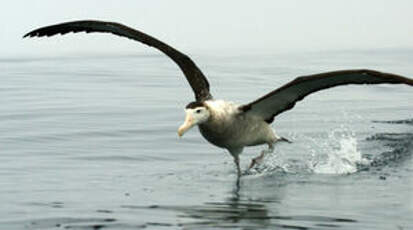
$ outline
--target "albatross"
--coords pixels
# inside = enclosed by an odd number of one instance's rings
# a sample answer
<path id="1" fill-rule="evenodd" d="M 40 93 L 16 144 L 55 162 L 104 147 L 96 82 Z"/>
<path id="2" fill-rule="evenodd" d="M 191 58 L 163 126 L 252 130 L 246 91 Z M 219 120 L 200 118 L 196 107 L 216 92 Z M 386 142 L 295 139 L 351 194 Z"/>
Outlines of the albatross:
<path id="1" fill-rule="evenodd" d="M 173 60 L 180 68 L 190 85 L 195 95 L 195 101 L 191 102 L 186 106 L 184 123 L 177 129 L 180 137 L 194 126 L 198 126 L 200 132 L 205 139 L 214 145 L 228 150 L 235 161 L 238 177 L 241 176 L 240 161 L 239 156 L 246 146 L 268 145 L 268 149 L 263 150 L 258 156 L 252 159 L 249 168 L 262 161 L 265 155 L 272 152 L 276 143 L 291 141 L 277 135 L 270 125 L 277 115 L 293 108 L 296 103 L 308 95 L 321 90 L 348 84 L 405 84 L 413 86 L 413 79 L 394 74 L 365 69 L 357 69 L 328 72 L 299 77 L 275 90 L 249 103 L 240 105 L 228 101 L 215 99 L 210 92 L 210 87 L 207 79 L 190 57 L 165 43 L 145 33 L 119 23 L 93 20 L 83 20 L 61 23 L 36 29 L 24 35 L 24 37 L 39 37 L 81 32 L 89 33 L 94 32 L 109 33 L 135 40 L 159 50 Z"/>

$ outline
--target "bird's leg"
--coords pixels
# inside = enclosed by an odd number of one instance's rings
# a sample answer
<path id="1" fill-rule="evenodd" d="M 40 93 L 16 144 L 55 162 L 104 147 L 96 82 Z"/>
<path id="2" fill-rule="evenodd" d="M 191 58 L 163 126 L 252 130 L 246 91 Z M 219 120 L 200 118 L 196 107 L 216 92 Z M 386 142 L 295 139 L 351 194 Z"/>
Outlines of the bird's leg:
<path id="1" fill-rule="evenodd" d="M 236 165 L 238 178 L 238 180 L 241 176 L 240 161 L 239 154 L 242 153 L 243 148 L 242 147 L 240 148 L 229 148 L 228 150 L 233 157 L 235 165 Z"/>
<path id="2" fill-rule="evenodd" d="M 249 170 L 255 166 L 256 164 L 260 164 L 265 156 L 265 154 L 272 153 L 274 150 L 274 144 L 279 142 L 283 142 L 292 143 L 291 141 L 283 137 L 278 137 L 278 135 L 274 142 L 270 143 L 268 143 L 268 147 L 270 147 L 266 150 L 262 150 L 261 154 L 258 156 L 252 159 L 252 160 L 248 169 Z"/>
<path id="3" fill-rule="evenodd" d="M 235 162 L 237 169 L 237 171 L 238 179 L 241 175 L 240 162 L 239 155 L 237 154 L 235 154 L 233 155 L 234 159 L 234 164 Z"/>
<path id="4" fill-rule="evenodd" d="M 262 163 L 263 160 L 265 156 L 265 154 L 272 153 L 274 149 L 273 144 L 268 144 L 269 148 L 266 150 L 262 150 L 260 155 L 252 159 L 248 169 L 249 170 L 255 166 L 256 165 Z"/>

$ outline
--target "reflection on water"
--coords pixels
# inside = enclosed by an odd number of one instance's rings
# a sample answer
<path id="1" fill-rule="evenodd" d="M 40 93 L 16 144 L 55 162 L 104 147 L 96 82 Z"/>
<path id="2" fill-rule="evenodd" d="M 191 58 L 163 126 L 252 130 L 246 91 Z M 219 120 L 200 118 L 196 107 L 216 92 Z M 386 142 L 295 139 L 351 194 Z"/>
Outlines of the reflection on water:
<path id="1" fill-rule="evenodd" d="M 350 228 L 358 221 L 353 219 L 328 216 L 306 215 L 281 215 L 283 212 L 282 197 L 280 197 L 280 192 L 286 184 L 282 183 L 277 186 L 271 186 L 271 194 L 261 194 L 259 195 L 269 196 L 264 199 L 260 198 L 256 200 L 246 195 L 249 192 L 243 192 L 243 187 L 245 190 L 256 189 L 263 191 L 261 187 L 251 188 L 255 183 L 250 184 L 247 178 L 246 183 L 234 184 L 234 189 L 228 198 L 221 202 L 207 202 L 201 205 L 183 206 L 185 205 L 152 205 L 148 206 L 126 205 L 121 207 L 132 210 L 149 210 L 157 213 L 164 212 L 172 212 L 177 213 L 177 217 L 181 219 L 189 219 L 189 221 L 184 221 L 177 225 L 186 229 L 226 229 L 228 228 L 245 229 L 318 229 L 323 228 L 328 229 L 332 227 L 341 227 L 345 226 Z M 164 223 L 156 223 L 159 225 L 164 225 Z M 257 183 L 262 185 L 261 182 Z"/>

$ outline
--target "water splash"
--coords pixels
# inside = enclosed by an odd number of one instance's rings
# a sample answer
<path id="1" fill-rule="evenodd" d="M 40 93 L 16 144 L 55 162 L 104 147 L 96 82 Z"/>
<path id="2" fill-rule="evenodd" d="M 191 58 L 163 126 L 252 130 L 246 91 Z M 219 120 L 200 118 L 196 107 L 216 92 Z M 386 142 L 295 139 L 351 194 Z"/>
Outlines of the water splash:
<path id="1" fill-rule="evenodd" d="M 294 139 L 294 146 L 285 145 L 277 147 L 275 152 L 266 158 L 265 163 L 258 166 L 249 172 L 249 174 L 287 173 L 292 174 L 312 173 L 321 174 L 348 174 L 357 172 L 360 169 L 370 164 L 370 160 L 366 159 L 358 149 L 357 139 L 355 133 L 349 128 L 342 124 L 339 128 L 331 130 L 328 134 L 314 137 L 304 136 L 296 136 Z"/>
<path id="2" fill-rule="evenodd" d="M 313 170 L 315 173 L 328 174 L 342 174 L 353 173 L 357 171 L 357 163 L 361 161 L 361 153 L 357 149 L 357 140 L 352 137 L 340 140 L 340 147 L 338 150 L 334 150 L 326 156 L 326 159 L 315 163 L 313 166 Z"/>
<path id="3" fill-rule="evenodd" d="M 323 147 L 314 151 L 313 149 L 312 159 L 308 162 L 310 162 L 309 168 L 315 173 L 324 174 L 346 174 L 353 173 L 357 172 L 361 165 L 369 165 L 369 160 L 363 157 L 361 153 L 357 147 L 357 140 L 354 133 L 343 125 L 340 129 L 333 130 L 328 136 L 328 138 L 322 143 Z"/>

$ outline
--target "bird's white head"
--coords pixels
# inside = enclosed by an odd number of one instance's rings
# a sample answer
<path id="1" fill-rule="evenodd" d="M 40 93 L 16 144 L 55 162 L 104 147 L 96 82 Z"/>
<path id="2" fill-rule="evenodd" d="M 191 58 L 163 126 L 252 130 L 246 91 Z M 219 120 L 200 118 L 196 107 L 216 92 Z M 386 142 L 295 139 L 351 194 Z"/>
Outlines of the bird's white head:
<path id="1" fill-rule="evenodd" d="M 210 112 L 208 108 L 206 107 L 204 103 L 200 102 L 191 102 L 186 106 L 185 111 L 186 115 L 184 123 L 180 126 L 178 130 L 178 134 L 180 137 L 184 135 L 184 133 L 194 126 L 197 125 L 201 124 L 207 121 L 210 117 Z"/>

